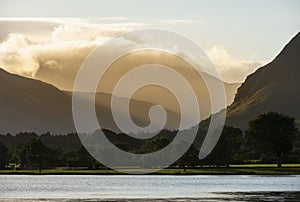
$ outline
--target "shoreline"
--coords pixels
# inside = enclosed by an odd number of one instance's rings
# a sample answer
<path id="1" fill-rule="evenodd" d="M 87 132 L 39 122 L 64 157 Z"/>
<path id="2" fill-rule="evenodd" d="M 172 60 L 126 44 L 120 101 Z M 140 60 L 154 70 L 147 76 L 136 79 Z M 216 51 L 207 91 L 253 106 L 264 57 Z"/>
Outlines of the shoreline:
<path id="1" fill-rule="evenodd" d="M 264 201 L 271 197 L 275 200 L 281 200 L 296 201 L 300 199 L 300 191 L 257 191 L 253 192 L 249 191 L 244 191 L 242 192 L 210 192 L 211 195 L 195 197 L 138 197 L 134 198 L 130 197 L 118 198 L 111 197 L 107 198 L 87 197 L 74 198 L 70 197 L 44 198 L 33 197 L 15 198 L 11 197 L 3 198 L 0 197 L 0 200 L 4 202 L 13 202 L 17 201 L 24 202 L 36 202 L 34 201 L 41 202 L 41 201 L 56 202 L 58 201 L 65 202 L 94 201 L 105 202 L 109 201 L 114 202 L 171 202 L 194 201 L 209 201 L 213 202 L 226 201 L 230 200 L 231 201 L 251 201 L 255 202 Z"/>
<path id="2" fill-rule="evenodd" d="M 144 174 L 145 175 L 300 175 L 300 166 L 284 166 L 280 168 L 267 166 L 236 166 L 234 165 L 230 167 L 219 167 L 221 168 L 213 167 L 191 168 L 182 169 L 176 168 L 168 168 L 160 170 L 154 172 L 149 169 L 123 169 L 124 172 L 119 172 L 114 170 L 106 169 L 90 170 L 86 169 L 66 168 L 43 169 L 40 173 L 38 169 L 10 170 L 0 170 L 0 175 L 140 175 L 142 170 L 150 173 Z"/>

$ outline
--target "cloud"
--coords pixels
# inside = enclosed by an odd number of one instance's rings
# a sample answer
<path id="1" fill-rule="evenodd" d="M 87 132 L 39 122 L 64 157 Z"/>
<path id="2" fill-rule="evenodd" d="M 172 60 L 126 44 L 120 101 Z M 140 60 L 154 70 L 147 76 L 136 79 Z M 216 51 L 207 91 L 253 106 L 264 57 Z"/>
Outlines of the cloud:
<path id="1" fill-rule="evenodd" d="M 243 82 L 249 74 L 253 72 L 264 64 L 263 62 L 256 61 L 248 59 L 243 59 L 237 58 L 230 54 L 227 50 L 223 48 L 218 46 L 215 46 L 209 50 L 206 50 L 207 55 L 208 55 L 219 71 L 221 76 L 223 80 L 230 82 Z"/>
<path id="2" fill-rule="evenodd" d="M 84 58 L 97 46 L 113 37 L 140 27 L 144 25 L 142 24 L 129 22 L 119 23 L 94 23 L 87 19 L 68 19 L 70 18 L 57 19 L 40 18 L 30 19 L 32 18 L 16 19 L 5 18 L 0 20 L 0 26 L 5 30 L 6 26 L 8 31 L 12 32 L 15 27 L 11 24 L 16 23 L 17 27 L 24 26 L 32 25 L 32 30 L 38 34 L 32 35 L 26 28 L 24 33 L 17 28 L 17 33 L 8 33 L 0 42 L 0 67 L 10 72 L 19 74 L 24 76 L 35 77 L 43 77 L 48 82 L 52 82 L 46 76 L 41 74 L 41 72 L 59 70 L 58 72 L 68 71 L 71 69 L 77 70 Z M 50 22 L 59 22 L 61 21 L 67 24 L 46 24 Z M 36 35 L 45 35 L 45 37 L 40 36 L 40 40 L 36 40 Z M 96 18 L 91 21 L 102 21 L 103 19 Z M 1 34 L 0 36 L 5 34 L 5 32 Z M 7 23 L 9 20 L 11 23 Z M 112 20 L 117 20 L 113 18 Z"/>
<path id="3" fill-rule="evenodd" d="M 108 40 L 120 34 L 140 28 L 144 27 L 146 24 L 125 21 L 121 23 L 103 23 L 103 19 L 71 19 L 67 18 L 59 19 L 50 19 L 44 18 L 37 21 L 30 19 L 21 20 L 5 19 L 5 24 L 0 18 L 0 26 L 3 25 L 1 30 L 5 30 L 8 26 L 7 21 L 17 22 L 16 26 L 10 26 L 14 23 L 9 23 L 9 28 L 10 34 L 0 33 L 5 36 L 0 42 L 0 67 L 10 72 L 19 74 L 25 76 L 37 78 L 53 84 L 63 89 L 72 89 L 75 77 L 79 68 L 87 56 L 94 48 Z M 218 68 L 223 79 L 230 82 L 242 82 L 246 77 L 250 73 L 263 64 L 256 61 L 236 58 L 223 48 L 216 46 L 206 52 L 213 62 Z M 108 48 L 121 48 L 125 50 L 133 46 L 137 48 L 142 48 L 148 40 L 140 36 L 133 39 L 125 39 L 121 37 L 116 40 L 114 45 Z M 193 53 L 185 52 L 181 52 L 175 44 L 172 46 L 165 46 L 161 44 L 162 49 L 168 50 L 175 52 L 192 59 Z M 14 33 L 13 27 L 28 27 L 28 22 L 32 26 L 32 30 L 23 32 L 19 29 Z M 64 23 L 57 23 L 61 20 Z M 33 29 L 35 34 L 31 34 Z M 49 23 L 50 21 L 55 23 Z M 201 66 L 206 67 L 206 65 Z"/>
<path id="4" fill-rule="evenodd" d="M 106 40 L 126 32 L 128 32 L 143 26 L 142 24 L 134 23 L 130 23 L 100 24 L 94 25 L 96 24 L 92 24 L 86 23 L 88 24 L 66 24 L 55 27 L 53 32 L 51 34 L 52 40 L 58 42 L 74 41 L 81 40 L 92 41 L 98 39 L 102 37 Z"/>
<path id="5" fill-rule="evenodd" d="M 195 20 L 187 19 L 168 19 L 164 20 L 160 20 L 160 22 L 165 23 L 173 24 L 186 23 L 191 23 L 195 22 Z"/>
<path id="6" fill-rule="evenodd" d="M 58 61 L 54 60 L 46 60 L 46 61 L 42 63 L 42 67 L 43 66 L 49 69 L 63 69 L 63 65 L 59 64 Z"/>
<path id="7" fill-rule="evenodd" d="M 38 70 L 39 66 L 39 65 L 35 56 L 35 53 L 31 51 L 29 45 L 28 41 L 23 35 L 19 34 L 9 34 L 8 38 L 0 44 L 0 66 L 8 71 L 26 76 L 34 76 L 34 73 Z"/>

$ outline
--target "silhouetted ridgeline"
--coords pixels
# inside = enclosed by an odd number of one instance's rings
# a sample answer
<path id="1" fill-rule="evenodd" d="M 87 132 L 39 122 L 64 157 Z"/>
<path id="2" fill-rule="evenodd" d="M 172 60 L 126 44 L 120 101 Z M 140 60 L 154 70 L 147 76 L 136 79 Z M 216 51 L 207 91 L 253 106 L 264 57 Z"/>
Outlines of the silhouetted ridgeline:
<path id="1" fill-rule="evenodd" d="M 1 126 L 0 133 L 5 134 L 9 132 L 14 133 L 21 131 L 35 131 L 39 133 L 45 133 L 49 131 L 56 134 L 64 134 L 76 131 L 73 120 L 72 111 L 72 93 L 61 90 L 51 85 L 41 81 L 21 76 L 7 72 L 0 67 L 0 119 Z M 120 132 L 113 118 L 111 104 L 112 95 L 108 93 L 97 92 L 95 98 L 95 106 L 97 117 L 102 127 L 116 132 Z M 131 116 L 134 122 L 142 126 L 149 125 L 148 112 L 153 105 L 162 103 L 156 102 L 151 103 L 148 99 L 141 100 L 135 99 L 130 99 L 130 106 L 135 110 L 131 110 Z M 175 107 L 170 100 L 162 99 L 157 100 L 162 101 L 167 103 L 161 105 L 166 109 L 168 117 L 165 125 L 165 129 L 173 130 L 178 128 L 180 120 L 179 111 L 170 110 Z M 238 84 L 232 84 L 224 83 L 228 97 L 232 100 Z M 208 96 L 198 95 L 207 101 L 206 106 L 201 106 L 206 112 L 202 117 L 207 117 L 210 113 L 210 100 L 205 98 Z M 92 93 L 84 92 L 76 93 L 81 96 L 83 102 L 91 102 L 85 97 Z M 126 113 L 126 110 L 117 106 L 116 109 L 120 114 Z M 129 98 L 117 97 L 113 98 L 123 102 Z M 200 87 L 199 91 L 200 94 L 203 91 Z M 167 104 L 172 105 L 167 107 Z"/>
<path id="2" fill-rule="evenodd" d="M 300 51 L 300 33 L 298 33 L 283 49 L 280 53 L 273 61 L 262 67 L 247 77 L 245 81 L 238 90 L 233 103 L 228 107 L 227 114 L 227 124 L 244 129 L 248 127 L 248 122 L 256 117 L 260 114 L 270 111 L 274 111 L 288 115 L 296 119 L 298 128 L 300 129 L 300 109 L 299 105 L 300 101 L 300 89 L 299 91 L 300 81 L 299 77 L 300 73 L 300 59 L 299 55 Z"/>

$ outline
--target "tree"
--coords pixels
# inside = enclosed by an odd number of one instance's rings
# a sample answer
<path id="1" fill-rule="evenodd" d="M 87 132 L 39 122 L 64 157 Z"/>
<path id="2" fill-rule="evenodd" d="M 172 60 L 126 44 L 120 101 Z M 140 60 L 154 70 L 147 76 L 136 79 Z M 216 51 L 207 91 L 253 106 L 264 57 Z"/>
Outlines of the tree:
<path id="1" fill-rule="evenodd" d="M 163 136 L 158 136 L 160 137 L 156 137 L 153 139 L 150 140 L 152 141 L 146 141 L 146 142 L 142 144 L 140 151 L 140 153 L 149 153 L 154 152 L 160 150 L 166 146 L 170 143 L 168 139 L 169 138 L 167 138 Z"/>
<path id="2" fill-rule="evenodd" d="M 150 138 L 152 139 L 148 140 L 142 144 L 140 151 L 140 153 L 144 154 L 146 153 L 150 153 L 154 152 L 159 151 L 169 144 L 169 139 L 163 136 L 157 136 L 159 137 Z M 145 160 L 145 158 L 143 158 L 143 165 L 145 168 L 156 167 L 157 167 L 161 166 L 161 162 L 163 162 L 165 157 L 160 155 L 155 158 Z"/>
<path id="3" fill-rule="evenodd" d="M 45 146 L 39 138 L 31 138 L 25 146 L 25 150 L 26 152 L 25 156 L 27 161 L 29 165 L 34 166 L 38 166 L 40 173 L 42 168 L 44 166 L 45 166 L 46 161 L 47 163 L 49 152 L 49 148 Z"/>
<path id="4" fill-rule="evenodd" d="M 292 149 L 293 145 L 293 141 L 297 130 L 294 119 L 285 115 L 274 112 L 269 112 L 260 115 L 255 119 L 249 122 L 249 127 L 246 132 L 249 137 L 248 139 L 253 139 L 258 149 L 266 154 L 275 154 L 277 158 L 277 166 L 281 167 L 282 156 L 287 153 Z"/>
<path id="5" fill-rule="evenodd" d="M 22 167 L 26 167 L 27 163 L 26 158 L 26 149 L 24 144 L 22 143 L 18 145 L 14 151 L 11 159 L 11 162 L 18 164 L 21 164 Z"/>
<path id="6" fill-rule="evenodd" d="M 0 142 L 0 169 L 6 168 L 5 167 L 7 164 L 9 159 L 9 155 L 8 150 L 5 145 Z"/>
<path id="7" fill-rule="evenodd" d="M 218 166 L 225 165 L 228 167 L 232 162 L 236 160 L 241 159 L 241 150 L 243 143 L 243 135 L 242 131 L 238 128 L 231 127 L 229 126 L 225 126 L 219 139 L 217 144 L 211 153 L 207 158 L 208 159 L 201 160 L 205 163 L 207 163 L 211 165 L 216 165 Z"/>
<path id="8" fill-rule="evenodd" d="M 92 164 L 93 159 L 89 153 L 84 146 L 82 146 L 76 150 L 76 155 L 78 159 L 78 166 L 86 166 L 90 168 Z"/>
<path id="9" fill-rule="evenodd" d="M 187 165 L 187 167 L 191 167 L 193 168 L 197 166 L 199 162 L 198 153 L 199 155 L 199 150 L 193 145 L 192 144 L 189 148 L 181 158 L 176 161 L 178 162 L 176 162 L 179 167 L 181 167 L 185 168 Z"/>

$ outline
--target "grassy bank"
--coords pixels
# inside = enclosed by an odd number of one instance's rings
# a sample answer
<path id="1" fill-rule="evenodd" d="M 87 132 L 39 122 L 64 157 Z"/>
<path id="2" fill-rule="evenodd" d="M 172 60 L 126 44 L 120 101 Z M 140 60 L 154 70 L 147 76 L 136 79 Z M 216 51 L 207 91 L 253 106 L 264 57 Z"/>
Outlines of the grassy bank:
<path id="1" fill-rule="evenodd" d="M 185 169 L 173 168 L 160 170 L 150 174 L 165 175 L 300 175 L 300 164 L 284 164 L 282 168 L 277 168 L 275 164 L 248 164 L 246 165 L 232 165 L 228 168 L 223 167 L 219 168 L 215 167 L 205 167 L 193 169 Z M 106 175 L 110 175 L 123 174 L 114 170 L 104 169 L 98 170 L 94 170 L 63 168 L 56 168 L 54 169 L 43 169 L 40 174 L 39 169 L 33 170 L 0 170 L 0 174 L 19 174 L 40 175 L 38 174 L 47 175 Z M 123 168 L 124 172 L 129 171 L 137 173 L 141 172 L 141 169 L 134 168 L 132 169 L 128 168 L 124 170 Z M 150 169 L 146 171 L 151 171 Z"/>

